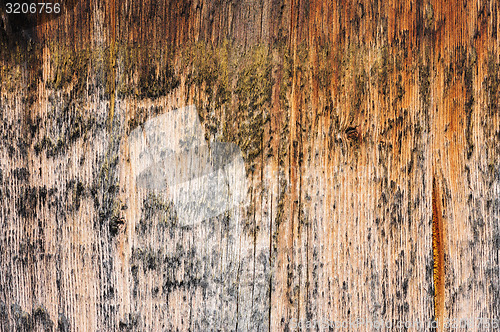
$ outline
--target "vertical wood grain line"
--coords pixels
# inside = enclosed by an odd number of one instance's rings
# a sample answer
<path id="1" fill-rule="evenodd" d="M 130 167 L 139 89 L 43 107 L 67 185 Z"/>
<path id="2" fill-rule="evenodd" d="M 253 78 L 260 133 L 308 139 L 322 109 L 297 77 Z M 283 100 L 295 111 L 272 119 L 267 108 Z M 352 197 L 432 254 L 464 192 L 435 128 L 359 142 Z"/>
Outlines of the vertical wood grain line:
<path id="1" fill-rule="evenodd" d="M 435 178 L 433 179 L 432 198 L 432 228 L 433 250 L 433 261 L 434 267 L 433 271 L 434 291 L 434 309 L 435 319 L 439 321 L 440 328 L 442 323 L 444 315 L 444 286 L 445 282 L 444 261 L 444 231 L 441 201 L 441 196 Z"/>

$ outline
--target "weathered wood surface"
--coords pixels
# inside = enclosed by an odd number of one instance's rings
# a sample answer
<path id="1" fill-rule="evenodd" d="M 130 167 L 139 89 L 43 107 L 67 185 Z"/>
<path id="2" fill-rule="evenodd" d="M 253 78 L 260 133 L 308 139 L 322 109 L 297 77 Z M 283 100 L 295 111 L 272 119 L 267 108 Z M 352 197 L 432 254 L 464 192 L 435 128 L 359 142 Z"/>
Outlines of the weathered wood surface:
<path id="1" fill-rule="evenodd" d="M 0 118 L 0 330 L 108 331 L 119 330 L 156 331 L 289 331 L 294 320 L 349 322 L 358 319 L 408 322 L 454 319 L 500 318 L 499 223 L 500 208 L 499 3 L 495 1 L 171 1 L 81 1 L 63 16 L 19 33 L 2 24 Z M 244 205 L 191 227 L 179 225 L 172 203 L 163 192 L 137 187 L 130 159 L 129 134 L 149 119 L 187 105 L 196 105 L 207 141 L 235 142 L 243 154 L 248 185 Z M 492 330 L 491 326 L 475 324 L 467 330 Z M 373 326 L 360 324 L 352 330 L 375 330 Z"/>

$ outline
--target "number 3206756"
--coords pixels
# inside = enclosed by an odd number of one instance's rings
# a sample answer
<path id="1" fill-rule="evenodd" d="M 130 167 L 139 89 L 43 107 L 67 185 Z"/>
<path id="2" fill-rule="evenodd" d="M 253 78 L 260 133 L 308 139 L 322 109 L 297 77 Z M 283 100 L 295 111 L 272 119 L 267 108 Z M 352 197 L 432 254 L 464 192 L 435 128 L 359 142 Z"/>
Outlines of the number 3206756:
<path id="1" fill-rule="evenodd" d="M 40 13 L 40 14 L 44 13 L 49 14 L 53 13 L 58 14 L 61 10 L 60 3 L 21 3 L 15 2 L 17 3 L 6 3 L 6 14 L 33 14 Z"/>

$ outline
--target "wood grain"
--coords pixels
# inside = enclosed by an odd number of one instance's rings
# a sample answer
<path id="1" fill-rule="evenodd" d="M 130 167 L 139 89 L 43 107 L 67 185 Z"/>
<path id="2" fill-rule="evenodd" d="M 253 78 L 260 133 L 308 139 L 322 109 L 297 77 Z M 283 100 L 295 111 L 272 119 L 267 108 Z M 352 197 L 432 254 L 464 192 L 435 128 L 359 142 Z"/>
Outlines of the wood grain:
<path id="1" fill-rule="evenodd" d="M 475 322 L 464 331 L 490 331 L 499 314 L 500 75 L 498 1 L 338 1 L 298 0 L 284 1 L 146 0 L 141 2 L 88 0 L 76 3 L 58 18 L 20 32 L 0 22 L 0 286 L 0 331 L 216 331 L 292 331 L 296 321 L 312 324 L 309 330 L 329 330 L 316 325 L 320 321 L 360 323 L 349 328 L 361 331 L 377 330 L 371 322 L 426 322 L 471 319 Z M 148 120 L 188 105 L 196 105 L 207 143 L 217 140 L 236 144 L 243 154 L 248 188 L 243 205 L 194 226 L 180 226 L 174 205 L 163 192 L 138 187 L 130 159 L 129 134 Z"/>

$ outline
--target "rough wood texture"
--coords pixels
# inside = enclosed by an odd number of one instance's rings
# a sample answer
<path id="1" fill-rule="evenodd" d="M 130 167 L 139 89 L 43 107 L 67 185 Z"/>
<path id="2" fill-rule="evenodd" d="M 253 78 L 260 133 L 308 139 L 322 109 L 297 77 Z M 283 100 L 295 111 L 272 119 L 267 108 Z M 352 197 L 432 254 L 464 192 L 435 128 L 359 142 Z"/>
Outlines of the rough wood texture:
<path id="1" fill-rule="evenodd" d="M 290 331 L 294 320 L 346 322 L 358 319 L 429 322 L 434 319 L 477 319 L 468 330 L 492 330 L 477 318 L 498 319 L 500 314 L 499 229 L 500 204 L 499 1 L 253 1 L 114 1 L 82 0 L 62 16 L 24 31 L 0 23 L 1 48 L 0 141 L 0 330 L 130 331 Z M 131 164 L 129 134 L 149 119 L 187 105 L 196 105 L 207 141 L 234 142 L 243 153 L 248 187 L 244 205 L 193 226 L 179 226 L 173 205 L 162 192 L 137 187 Z M 371 330 L 375 327 L 361 324 L 353 330 Z"/>

